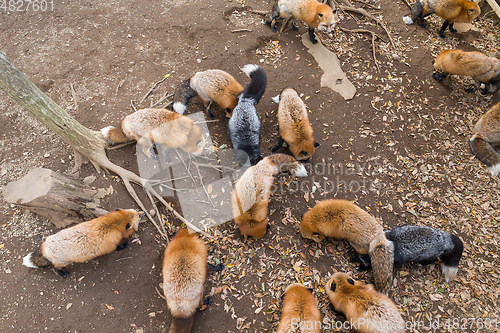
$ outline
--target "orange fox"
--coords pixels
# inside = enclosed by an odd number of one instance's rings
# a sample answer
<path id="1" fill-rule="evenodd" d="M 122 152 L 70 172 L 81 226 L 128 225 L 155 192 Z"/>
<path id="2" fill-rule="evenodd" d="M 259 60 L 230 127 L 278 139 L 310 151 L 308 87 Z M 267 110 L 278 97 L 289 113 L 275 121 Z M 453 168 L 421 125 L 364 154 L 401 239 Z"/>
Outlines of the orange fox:
<path id="1" fill-rule="evenodd" d="M 500 174 L 500 153 L 494 148 L 500 144 L 500 102 L 492 107 L 479 119 L 474 128 L 471 138 L 469 139 L 469 143 L 471 151 L 480 161 L 486 165 L 493 176 L 496 176 Z"/>
<path id="2" fill-rule="evenodd" d="M 62 230 L 48 237 L 35 252 L 29 254 L 24 258 L 23 263 L 26 267 L 35 268 L 52 265 L 54 272 L 63 278 L 67 277 L 69 273 L 61 269 L 72 263 L 82 263 L 102 255 L 110 253 L 115 250 L 120 250 L 127 247 L 128 243 L 119 244 L 122 240 L 128 237 L 138 230 L 139 221 L 144 216 L 144 212 L 137 212 L 131 208 L 127 210 L 117 210 L 89 221 L 80 223 L 74 226 Z"/>
<path id="3" fill-rule="evenodd" d="M 317 333 L 321 332 L 321 315 L 318 306 L 318 302 L 311 289 L 305 287 L 298 283 L 293 283 L 287 287 L 286 292 L 283 298 L 283 308 L 280 322 L 276 333 L 302 332 L 303 333 Z M 303 330 L 293 329 L 296 327 L 301 327 Z"/>
<path id="4" fill-rule="evenodd" d="M 101 134 L 113 144 L 129 142 L 136 140 L 142 147 L 144 152 L 149 158 L 156 159 L 153 149 L 153 144 L 158 144 L 164 146 L 165 150 L 165 156 L 167 156 L 166 148 L 180 148 L 188 153 L 200 154 L 202 152 L 205 142 L 201 129 L 189 118 L 173 111 L 162 109 L 150 108 L 152 109 L 143 109 L 125 117 L 121 123 L 121 127 L 117 127 L 109 126 L 101 129 Z"/>
<path id="5" fill-rule="evenodd" d="M 305 105 L 294 89 L 290 87 L 285 87 L 279 96 L 273 97 L 273 101 L 279 103 L 278 112 L 278 125 L 280 136 L 276 145 L 272 148 L 272 152 L 277 151 L 286 142 L 291 152 L 297 160 L 306 160 L 313 156 L 315 148 L 319 146 L 318 142 L 314 142 L 312 125 L 309 122 L 308 114 Z"/>
<path id="6" fill-rule="evenodd" d="M 417 0 L 413 6 L 409 14 L 403 17 L 404 24 L 412 24 L 416 19 L 420 19 L 419 23 L 421 27 L 425 28 L 424 16 L 425 17 L 434 13 L 445 19 L 439 33 L 440 38 L 444 38 L 444 32 L 448 26 L 451 33 L 457 31 L 453 27 L 454 22 L 469 23 L 479 16 L 481 12 L 479 5 L 475 1 L 461 0 Z"/>
<path id="7" fill-rule="evenodd" d="M 358 254 L 363 255 L 368 254 L 371 260 L 376 289 L 381 292 L 387 294 L 392 283 L 392 277 L 394 258 L 394 248 L 393 243 L 387 240 L 382 226 L 376 220 L 376 219 L 356 205 L 346 200 L 334 199 L 320 201 L 303 215 L 300 226 L 301 233 L 303 237 L 320 242 L 327 237 L 347 240 L 354 248 Z"/>
<path id="8" fill-rule="evenodd" d="M 271 24 L 271 29 L 275 32 L 277 31 L 275 25 L 277 19 L 285 19 L 292 18 L 291 28 L 295 30 L 299 29 L 294 24 L 293 19 L 305 21 L 309 28 L 308 30 L 310 39 L 313 44 L 317 44 L 317 40 L 314 34 L 314 29 L 318 28 L 319 31 L 323 31 L 330 34 L 338 21 L 337 13 L 337 9 L 333 10 L 331 7 L 316 0 L 278 0 L 272 11 L 265 16 L 265 24 Z"/>
<path id="9" fill-rule="evenodd" d="M 326 286 L 327 293 L 329 300 L 336 311 L 342 312 L 353 327 L 356 327 L 356 332 L 363 333 L 405 333 L 405 324 L 394 302 L 388 297 L 375 291 L 371 285 L 366 285 L 360 281 L 355 281 L 346 274 L 338 272 L 334 274 Z"/>
<path id="10" fill-rule="evenodd" d="M 213 100 L 223 109 L 225 110 L 228 117 L 238 102 L 238 95 L 243 91 L 243 87 L 231 75 L 224 71 L 214 69 L 201 72 L 197 72 L 192 78 L 184 81 L 179 84 L 174 93 L 173 103 L 173 109 L 180 114 L 184 113 L 191 98 L 198 94 L 204 102 L 205 110 L 210 119 L 215 119 L 215 117 L 209 110 Z"/>
<path id="11" fill-rule="evenodd" d="M 177 232 L 173 239 L 169 243 L 165 251 L 162 271 L 163 275 L 163 289 L 167 304 L 172 316 L 171 326 L 169 332 L 172 333 L 191 332 L 197 308 L 201 307 L 204 302 L 203 296 L 206 274 L 207 258 L 208 254 L 206 245 L 204 243 L 195 232 L 190 233 L 186 227 Z"/>
<path id="12" fill-rule="evenodd" d="M 433 78 L 440 81 L 447 77 L 450 74 L 465 76 L 470 76 L 477 80 L 475 88 L 467 90 L 471 92 L 476 90 L 480 82 L 486 86 L 482 89 L 481 94 L 491 93 L 496 91 L 500 85 L 500 59 L 489 57 L 477 51 L 467 52 L 458 50 L 447 50 L 440 53 L 435 60 Z"/>
<path id="13" fill-rule="evenodd" d="M 288 173 L 296 176 L 303 177 L 307 176 L 307 171 L 303 165 L 291 156 L 283 154 L 273 154 L 265 158 L 255 165 L 246 170 L 245 172 L 237 182 L 232 193 L 232 205 L 233 217 L 239 228 L 241 234 L 250 236 L 254 238 L 260 238 L 264 236 L 267 230 L 268 220 L 267 216 L 268 212 L 268 204 L 271 194 L 271 187 L 273 183 L 274 176 L 279 174 Z"/>

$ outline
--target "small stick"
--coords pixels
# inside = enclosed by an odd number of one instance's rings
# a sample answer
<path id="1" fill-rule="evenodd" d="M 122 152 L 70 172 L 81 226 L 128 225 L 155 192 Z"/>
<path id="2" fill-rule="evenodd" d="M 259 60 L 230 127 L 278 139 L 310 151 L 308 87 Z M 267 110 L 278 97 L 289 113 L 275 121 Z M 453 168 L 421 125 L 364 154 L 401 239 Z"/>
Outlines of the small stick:
<path id="1" fill-rule="evenodd" d="M 393 48 L 396 49 L 395 45 L 393 41 L 392 37 L 384 23 L 371 14 L 366 11 L 366 10 L 358 8 L 356 8 L 348 6 L 340 6 L 339 8 L 345 11 L 348 11 L 360 14 L 367 17 L 371 19 L 381 26 L 385 31 L 388 36 L 390 41 Z"/>
<path id="2" fill-rule="evenodd" d="M 74 101 L 75 109 L 78 110 L 78 98 L 74 89 L 74 87 L 72 83 L 70 83 L 70 86 L 72 94 Z"/>
<path id="3" fill-rule="evenodd" d="M 125 146 L 127 146 L 131 144 L 136 143 L 136 141 L 130 141 L 128 142 L 119 144 L 112 146 L 107 146 L 106 149 L 109 150 L 113 150 L 124 147 Z"/>
<path id="4" fill-rule="evenodd" d="M 381 9 L 379 8 L 378 8 L 371 4 L 361 0 L 354 0 L 363 4 L 364 4 L 364 5 L 374 9 Z"/>
<path id="5" fill-rule="evenodd" d="M 372 36 L 372 48 L 374 60 L 376 66 L 379 72 L 380 72 L 380 68 L 378 64 L 378 61 L 376 57 L 376 53 L 375 38 L 378 37 L 379 39 L 383 39 L 380 36 L 369 30 L 362 29 L 358 29 L 350 30 L 340 27 L 341 30 L 346 32 L 355 33 L 370 33 Z"/>
<path id="6" fill-rule="evenodd" d="M 140 104 L 147 98 L 158 85 L 159 84 L 163 82 L 167 79 L 166 75 L 163 79 L 153 84 L 153 85 L 150 89 L 142 99 L 140 102 Z"/>
<path id="7" fill-rule="evenodd" d="M 135 112 L 137 112 L 137 110 L 134 104 L 132 103 L 136 100 L 131 100 L 131 105 Z"/>
<path id="8" fill-rule="evenodd" d="M 256 14 L 262 15 L 266 15 L 268 12 L 269 11 L 264 11 L 258 10 L 248 9 L 248 11 Z"/>
<path id="9" fill-rule="evenodd" d="M 123 84 L 125 81 L 125 79 L 124 79 L 120 81 L 115 91 L 117 93 L 119 89 Z"/>
<path id="10" fill-rule="evenodd" d="M 161 98 L 155 103 L 150 107 L 155 107 L 157 106 L 166 99 L 173 96 L 173 94 L 168 94 L 168 90 L 167 92 L 165 92 L 164 96 Z"/>
<path id="11" fill-rule="evenodd" d="M 164 226 L 164 223 L 162 222 L 160 213 L 156 204 L 153 199 L 152 195 L 151 194 L 148 190 L 145 190 L 146 193 L 155 211 L 157 216 L 160 223 L 161 229 L 166 237 L 167 243 L 168 245 L 169 241 L 168 235 Z M 155 223 L 153 220 L 152 222 L 155 224 Z"/>
<path id="12" fill-rule="evenodd" d="M 249 29 L 245 29 L 246 28 L 242 29 L 238 29 L 230 31 L 233 33 L 242 32 L 251 32 L 253 31 Z"/>
<path id="13" fill-rule="evenodd" d="M 166 297 L 160 293 L 160 292 L 155 285 L 155 289 L 160 298 L 164 299 L 165 301 L 166 299 Z"/>
<path id="14" fill-rule="evenodd" d="M 199 178 L 200 178 L 200 182 L 207 196 L 207 197 L 214 208 L 215 208 L 215 205 L 211 199 L 211 198 L 207 190 L 203 181 L 203 178 L 197 165 L 193 163 L 195 166 L 197 170 Z"/>

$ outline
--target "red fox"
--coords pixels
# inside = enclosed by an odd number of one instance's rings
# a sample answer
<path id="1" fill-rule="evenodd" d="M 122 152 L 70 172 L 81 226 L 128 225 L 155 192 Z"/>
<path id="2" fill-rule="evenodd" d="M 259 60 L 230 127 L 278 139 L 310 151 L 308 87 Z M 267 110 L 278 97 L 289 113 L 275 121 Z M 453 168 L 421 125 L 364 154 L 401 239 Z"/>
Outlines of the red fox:
<path id="1" fill-rule="evenodd" d="M 167 304 L 172 316 L 172 320 L 169 332 L 172 333 L 191 332 L 194 321 L 196 310 L 203 305 L 204 301 L 203 296 L 207 267 L 207 247 L 194 231 L 192 234 L 186 227 L 177 232 L 166 248 L 164 255 L 163 267 L 162 271 L 163 275 L 163 289 Z"/>
<path id="2" fill-rule="evenodd" d="M 315 206 L 303 215 L 300 226 L 301 233 L 303 237 L 320 242 L 327 237 L 347 240 L 354 248 L 358 254 L 363 255 L 368 254 L 370 258 L 375 282 L 376 289 L 381 292 L 387 294 L 392 284 L 392 277 L 394 258 L 394 247 L 392 242 L 388 241 L 381 225 L 377 222 L 375 218 L 354 204 L 346 200 L 335 199 L 319 201 Z"/>
<path id="3" fill-rule="evenodd" d="M 139 110 L 130 115 L 126 116 L 121 123 L 121 127 L 117 127 L 109 126 L 101 129 L 101 134 L 113 144 L 129 142 L 135 140 L 141 145 L 146 156 L 152 159 L 156 159 L 153 149 L 154 144 L 162 145 L 165 149 L 170 148 L 180 148 L 188 153 L 200 154 L 204 148 L 205 140 L 200 127 L 195 124 L 191 119 L 176 112 L 165 109 L 159 109 L 154 108 Z M 166 150 L 164 156 L 168 156 Z"/>
<path id="4" fill-rule="evenodd" d="M 416 0 L 409 14 L 403 17 L 404 24 L 412 24 L 416 19 L 420 19 L 419 23 L 421 27 L 425 28 L 424 16 L 425 17 L 434 13 L 439 16 L 445 19 L 439 33 L 440 38 L 444 38 L 444 32 L 448 26 L 451 33 L 457 32 L 453 27 L 454 22 L 461 23 L 469 23 L 479 16 L 481 12 L 479 5 L 475 1 L 461 0 Z"/>
<path id="5" fill-rule="evenodd" d="M 53 271 L 63 278 L 67 277 L 69 273 L 61 269 L 72 263 L 82 263 L 102 255 L 110 253 L 115 250 L 121 250 L 127 247 L 128 243 L 119 244 L 123 239 L 127 238 L 138 230 L 139 222 L 144 215 L 144 212 L 138 212 L 132 209 L 126 210 L 117 210 L 89 221 L 80 223 L 76 225 L 62 230 L 48 237 L 35 252 L 31 253 L 24 257 L 23 264 L 28 267 L 35 268 L 52 265 Z"/>
<path id="6" fill-rule="evenodd" d="M 405 324 L 394 302 L 387 296 L 375 291 L 371 285 L 366 285 L 360 281 L 355 281 L 346 274 L 339 272 L 334 274 L 328 283 L 326 287 L 328 298 L 335 310 L 343 313 L 346 317 L 347 321 L 351 323 L 351 327 L 356 327 L 356 332 L 363 333 L 405 333 Z"/>
<path id="7" fill-rule="evenodd" d="M 298 29 L 294 24 L 293 19 L 303 21 L 307 24 L 309 28 L 308 30 L 310 39 L 313 44 L 317 44 L 317 40 L 314 34 L 314 30 L 316 27 L 320 31 L 324 31 L 330 34 L 338 21 L 337 13 L 337 9 L 333 10 L 331 7 L 316 0 L 278 0 L 276 4 L 265 18 L 265 24 L 271 24 L 271 29 L 275 32 L 277 31 L 275 25 L 277 19 L 293 18 L 291 24 L 293 31 Z"/>
<path id="8" fill-rule="evenodd" d="M 496 148 L 500 143 L 500 102 L 489 109 L 479 120 L 474 127 L 472 135 L 469 140 L 469 144 L 471 151 L 480 161 L 486 165 L 493 176 L 496 176 L 500 174 L 500 154 Z"/>
<path id="9" fill-rule="evenodd" d="M 297 160 L 306 160 L 312 157 L 315 150 L 319 145 L 317 142 L 314 142 L 312 125 L 310 124 L 306 107 L 302 100 L 294 89 L 290 87 L 285 87 L 279 95 L 272 99 L 279 104 L 278 111 L 278 125 L 280 136 L 276 145 L 272 148 L 272 152 L 277 151 L 286 142 L 291 152 Z"/>
<path id="10" fill-rule="evenodd" d="M 289 285 L 283 298 L 283 308 L 280 322 L 276 333 L 302 332 L 303 333 L 317 333 L 321 332 L 321 315 L 318 306 L 317 298 L 313 295 L 312 290 L 298 283 L 294 283 Z M 301 330 L 298 329 L 300 326 Z"/>
<path id="11" fill-rule="evenodd" d="M 243 87 L 231 75 L 224 71 L 214 69 L 201 72 L 197 72 L 192 78 L 184 81 L 179 84 L 174 93 L 173 103 L 173 109 L 180 114 L 184 113 L 191 98 L 198 94 L 204 102 L 205 110 L 210 119 L 215 119 L 215 117 L 209 110 L 213 100 L 223 109 L 225 110 L 228 117 L 238 102 L 238 95 L 243 91 Z"/>
<path id="12" fill-rule="evenodd" d="M 500 59 L 489 57 L 477 51 L 467 52 L 460 50 L 447 50 L 442 52 L 436 57 L 434 65 L 435 72 L 431 76 L 440 82 L 450 74 L 465 76 L 470 76 L 481 83 L 485 84 L 485 88 L 480 93 L 484 95 L 489 92 L 491 93 L 496 91 L 500 85 Z M 479 85 L 477 82 L 476 87 L 467 90 L 471 92 L 476 90 Z"/>
<path id="13" fill-rule="evenodd" d="M 279 174 L 288 173 L 296 176 L 303 177 L 307 176 L 307 172 L 304 166 L 291 156 L 283 154 L 273 154 L 261 160 L 258 164 L 247 169 L 235 185 L 232 195 L 232 205 L 233 217 L 240 230 L 241 234 L 250 236 L 256 239 L 264 236 L 267 230 L 268 220 L 267 216 L 268 212 L 268 204 L 270 197 L 274 176 Z"/>

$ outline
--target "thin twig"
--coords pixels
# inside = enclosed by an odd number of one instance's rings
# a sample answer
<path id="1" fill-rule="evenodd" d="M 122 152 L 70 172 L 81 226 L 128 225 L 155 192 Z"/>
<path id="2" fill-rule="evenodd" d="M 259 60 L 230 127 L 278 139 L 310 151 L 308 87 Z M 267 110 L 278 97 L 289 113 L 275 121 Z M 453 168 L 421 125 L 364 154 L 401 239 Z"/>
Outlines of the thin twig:
<path id="1" fill-rule="evenodd" d="M 230 31 L 233 33 L 244 32 L 252 32 L 252 30 L 244 28 L 242 29 L 238 29 Z"/>
<path id="2" fill-rule="evenodd" d="M 128 142 L 119 144 L 111 146 L 107 146 L 106 149 L 107 150 L 113 150 L 117 149 L 130 145 L 134 143 L 136 143 L 136 141 L 130 141 Z"/>
<path id="3" fill-rule="evenodd" d="M 164 100 L 173 96 L 173 92 L 172 94 L 168 94 L 168 91 L 166 91 L 163 97 L 162 97 L 155 103 L 151 106 L 152 108 L 157 106 L 164 101 Z"/>
<path id="4" fill-rule="evenodd" d="M 209 193 L 208 192 L 205 185 L 203 181 L 203 178 L 198 167 L 195 163 L 193 163 L 195 166 L 197 170 L 199 178 L 200 178 L 200 182 L 207 196 L 207 197 L 212 205 L 213 208 L 215 208 L 215 205 L 212 200 Z"/>
<path id="5" fill-rule="evenodd" d="M 340 27 L 341 30 L 346 32 L 355 33 L 370 33 L 372 36 L 372 48 L 374 61 L 377 68 L 380 73 L 380 68 L 378 64 L 378 61 L 376 57 L 376 53 L 375 38 L 378 37 L 379 39 L 383 39 L 380 36 L 369 30 L 363 29 L 358 29 L 350 30 Z"/>
<path id="6" fill-rule="evenodd" d="M 171 179 L 159 180 L 155 182 L 154 182 L 151 180 L 149 180 L 149 182 L 152 186 L 161 185 L 162 185 L 167 182 L 173 182 L 173 181 L 182 179 L 189 178 L 189 176 L 182 176 L 184 177 L 179 177 Z"/>
<path id="7" fill-rule="evenodd" d="M 166 297 L 160 293 L 160 292 L 155 285 L 155 289 L 160 298 L 164 299 L 165 301 L 166 299 Z"/>
<path id="8" fill-rule="evenodd" d="M 160 222 L 160 224 L 161 228 L 167 237 L 166 236 L 167 245 L 169 242 L 169 240 L 167 232 L 165 229 L 164 224 L 161 219 L 161 216 L 157 206 L 152 197 L 151 193 L 147 190 L 146 189 L 146 193 L 151 202 L 152 205 Z"/>
<path id="9" fill-rule="evenodd" d="M 120 81 L 115 91 L 117 93 L 119 89 L 123 84 L 125 81 L 125 79 L 124 79 Z"/>
<path id="10" fill-rule="evenodd" d="M 261 15 L 265 15 L 270 11 L 264 11 L 258 10 L 248 9 L 247 11 L 257 14 Z"/>
<path id="11" fill-rule="evenodd" d="M 192 123 L 197 124 L 208 123 L 217 122 L 220 120 L 216 119 L 214 120 L 206 120 L 194 122 Z"/>
<path id="12" fill-rule="evenodd" d="M 137 112 L 137 110 L 134 104 L 132 103 L 136 100 L 131 100 L 131 105 L 135 112 Z"/>
<path id="13" fill-rule="evenodd" d="M 74 87 L 72 83 L 70 83 L 70 86 L 72 94 L 73 100 L 74 100 L 75 110 L 78 110 L 78 98 L 74 89 Z"/>
<path id="14" fill-rule="evenodd" d="M 361 3 L 373 9 L 381 9 L 377 7 L 376 7 L 373 5 L 364 1 L 360 0 L 354 0 Z"/>
<path id="15" fill-rule="evenodd" d="M 389 38 L 391 44 L 394 49 L 396 49 L 395 45 L 393 41 L 392 37 L 384 23 L 371 14 L 367 12 L 367 11 L 361 8 L 356 8 L 348 6 L 340 6 L 339 8 L 345 11 L 348 11 L 360 14 L 369 18 L 374 21 L 382 27 L 385 31 Z"/>
<path id="16" fill-rule="evenodd" d="M 163 82 L 167 79 L 167 77 L 166 75 L 163 79 L 153 84 L 153 85 L 150 89 L 145 95 L 139 103 L 140 104 L 147 98 L 158 85 L 159 84 Z"/>

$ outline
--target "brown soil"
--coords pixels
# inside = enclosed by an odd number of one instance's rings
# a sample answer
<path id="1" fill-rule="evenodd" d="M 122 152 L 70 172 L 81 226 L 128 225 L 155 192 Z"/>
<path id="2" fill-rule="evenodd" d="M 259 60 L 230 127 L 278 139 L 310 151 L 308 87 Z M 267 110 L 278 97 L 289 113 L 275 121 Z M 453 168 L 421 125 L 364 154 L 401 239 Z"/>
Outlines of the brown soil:
<path id="1" fill-rule="evenodd" d="M 217 258 L 227 266 L 223 273 L 209 273 L 205 293 L 213 295 L 213 304 L 196 316 L 193 332 L 273 331 L 279 319 L 283 289 L 292 282 L 313 283 L 323 317 L 344 320 L 329 309 L 323 286 L 334 271 L 345 271 L 355 278 L 371 282 L 372 272 L 358 273 L 352 260 L 353 252 L 348 244 L 334 240 L 316 245 L 302 239 L 297 229 L 301 214 L 317 200 L 336 197 L 352 200 L 381 220 L 388 227 L 407 223 L 428 225 L 458 234 L 467 244 L 456 282 L 446 285 L 438 264 L 423 267 L 416 265 L 395 269 L 395 287 L 391 293 L 405 320 L 441 320 L 441 328 L 448 318 L 498 318 L 498 260 L 499 184 L 469 152 L 467 142 L 471 128 L 483 112 L 500 99 L 498 94 L 486 97 L 465 93 L 463 81 L 455 77 L 438 84 L 431 77 L 433 58 L 441 48 L 460 47 L 470 50 L 498 44 L 498 25 L 480 25 L 480 36 L 452 36 L 448 31 L 444 40 L 438 38 L 439 19 L 431 18 L 428 29 L 403 24 L 402 17 L 409 9 L 401 2 L 378 0 L 370 3 L 380 7 L 381 17 L 393 33 L 398 49 L 392 51 L 383 30 L 356 15 L 345 14 L 339 25 L 352 30 L 359 27 L 376 31 L 384 41 L 377 41 L 377 55 L 382 71 L 377 73 L 371 53 L 371 37 L 336 32 L 332 41 L 324 34 L 321 41 L 338 55 L 344 70 L 358 90 L 353 100 L 346 101 L 328 88 L 320 88 L 321 71 L 298 37 L 307 30 L 302 25 L 297 33 L 289 29 L 278 35 L 261 23 L 262 16 L 247 10 L 270 10 L 269 1 L 148 1 L 54 2 L 53 12 L 1 12 L 0 49 L 34 83 L 83 125 L 96 130 L 118 122 L 132 111 L 131 99 L 137 108 L 144 108 L 174 89 L 178 83 L 201 70 L 216 68 L 228 71 L 241 83 L 249 82 L 239 68 L 248 63 L 261 64 L 268 76 L 268 88 L 257 108 L 263 122 L 261 148 L 266 156 L 277 139 L 275 105 L 270 99 L 288 84 L 304 95 L 317 140 L 321 143 L 308 167 L 311 175 L 293 193 L 292 178 L 279 179 L 285 190 L 274 195 L 269 206 L 272 229 L 262 240 L 245 241 L 232 222 L 214 228 L 215 241 L 208 242 L 210 258 Z M 50 223 L 26 211 L 0 201 L 0 258 L 1 308 L 0 332 L 167 332 L 171 318 L 164 300 L 159 295 L 163 252 L 166 244 L 151 223 L 143 222 L 130 248 L 67 268 L 71 275 L 64 281 L 47 269 L 29 269 L 21 265 L 23 256 L 35 249 L 46 236 L 57 231 Z M 0 97 L 1 187 L 39 166 L 68 174 L 73 166 L 72 149 L 1 92 Z M 103 209 L 137 208 L 116 176 L 100 174 L 91 186 L 115 190 L 101 201 Z M 230 145 L 223 111 L 215 106 L 211 107 L 220 122 L 208 123 L 214 146 Z M 134 145 L 109 152 L 110 161 L 137 172 Z M 142 104 L 138 103 L 154 83 L 167 76 L 171 74 Z M 90 165 L 84 165 L 78 175 L 83 178 L 97 173 Z M 202 101 L 195 97 L 186 113 L 202 110 Z M 181 222 L 168 216 L 171 234 Z M 77 98 L 76 104 L 70 86 L 74 86 Z M 332 192 L 330 180 L 339 188 Z M 486 331 L 475 326 L 468 331 Z M 451 327 L 442 331 L 457 332 Z"/>

